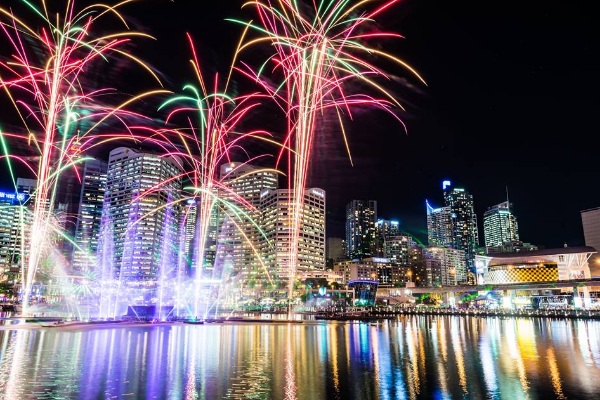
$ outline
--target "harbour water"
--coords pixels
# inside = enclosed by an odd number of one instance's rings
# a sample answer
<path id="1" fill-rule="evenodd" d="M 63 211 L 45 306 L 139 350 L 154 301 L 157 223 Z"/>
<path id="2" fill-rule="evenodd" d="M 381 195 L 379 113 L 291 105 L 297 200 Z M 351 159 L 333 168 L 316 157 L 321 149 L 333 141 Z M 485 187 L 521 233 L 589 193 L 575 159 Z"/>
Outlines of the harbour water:
<path id="1" fill-rule="evenodd" d="M 0 399 L 328 399 L 597 399 L 600 392 L 600 321 L 559 318 L 515 318 L 441 315 L 404 315 L 394 319 L 371 322 L 305 321 L 301 323 L 273 322 L 231 322 L 196 325 L 178 323 L 152 324 L 111 324 L 90 326 L 32 327 L 21 325 L 0 327 Z"/>

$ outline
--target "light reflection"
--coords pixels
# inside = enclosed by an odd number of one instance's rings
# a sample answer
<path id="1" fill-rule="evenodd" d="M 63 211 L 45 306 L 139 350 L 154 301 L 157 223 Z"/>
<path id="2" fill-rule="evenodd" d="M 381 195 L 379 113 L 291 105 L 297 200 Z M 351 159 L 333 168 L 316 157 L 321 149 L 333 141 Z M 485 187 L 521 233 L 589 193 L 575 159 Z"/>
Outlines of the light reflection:
<path id="1" fill-rule="evenodd" d="M 543 320 L 437 316 L 405 316 L 397 320 L 377 323 L 328 323 L 320 322 L 260 324 L 233 323 L 196 325 L 170 324 L 69 331 L 36 329 L 0 330 L 0 398 L 72 398 L 75 392 L 80 398 L 161 398 L 170 399 L 231 398 L 342 399 L 359 397 L 377 399 L 464 398 L 592 398 L 600 389 L 599 350 L 597 341 L 600 325 L 597 321 L 563 321 L 559 323 Z M 571 336 L 573 343 L 565 342 Z"/>
<path id="2" fill-rule="evenodd" d="M 560 374 L 555 354 L 553 348 L 549 348 L 547 357 L 550 375 L 553 388 L 557 399 L 564 399 L 566 398 L 563 393 L 562 388 L 562 383 L 560 378 Z"/>
<path id="3" fill-rule="evenodd" d="M 453 318 L 451 320 L 451 330 L 452 346 L 456 359 L 456 364 L 459 377 L 459 383 L 462 389 L 464 394 L 468 394 L 465 366 L 464 359 L 464 352 L 459 335 L 459 328 L 458 324 L 463 321 L 463 319 Z"/>

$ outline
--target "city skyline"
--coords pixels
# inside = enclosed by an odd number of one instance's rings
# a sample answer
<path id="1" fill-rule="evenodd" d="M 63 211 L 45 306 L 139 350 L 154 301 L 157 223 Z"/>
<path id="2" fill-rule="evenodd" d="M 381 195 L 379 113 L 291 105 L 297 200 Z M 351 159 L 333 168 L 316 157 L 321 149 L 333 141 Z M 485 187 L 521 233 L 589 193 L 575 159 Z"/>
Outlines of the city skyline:
<path id="1" fill-rule="evenodd" d="M 408 111 L 403 114 L 408 134 L 390 118 L 377 113 L 360 115 L 349 127 L 354 167 L 350 165 L 338 132 L 332 132 L 315 151 L 317 157 L 309 186 L 322 187 L 328 194 L 328 231 L 343 237 L 344 206 L 353 199 L 373 199 L 378 201 L 380 218 L 400 220 L 402 229 L 420 238 L 425 238 L 424 198 L 440 205 L 439 185 L 447 178 L 472 192 L 482 236 L 481 217 L 487 208 L 502 201 L 508 186 L 523 240 L 549 247 L 584 244 L 580 211 L 600 206 L 600 194 L 592 187 L 594 166 L 592 146 L 582 146 L 592 119 L 591 112 L 598 100 L 591 98 L 599 79 L 588 69 L 598 44 L 589 26 L 590 13 L 581 6 L 536 2 L 518 6 L 516 2 L 507 3 L 496 13 L 443 2 L 409 0 L 395 6 L 394 11 L 381 19 L 380 26 L 404 35 L 405 39 L 389 45 L 424 76 L 429 86 L 407 85 L 396 88 L 407 100 Z M 214 71 L 224 71 L 231 59 L 241 29 L 225 18 L 244 18 L 246 12 L 240 9 L 242 2 L 231 2 L 199 6 L 179 2 L 151 1 L 144 8 L 132 6 L 124 11 L 135 20 L 136 27 L 155 36 L 156 41 L 139 45 L 146 58 L 162 74 L 168 87 L 176 91 L 192 76 L 185 61 L 190 57 L 185 38 L 186 30 L 196 39 L 203 66 Z M 3 112 L 0 118 L 3 130 L 8 125 Z M 554 49 L 562 53 L 563 57 L 553 57 Z M 552 220 L 543 217 L 549 213 L 555 215 Z M 164 20 L 176 20 L 178 24 L 168 23 Z"/>

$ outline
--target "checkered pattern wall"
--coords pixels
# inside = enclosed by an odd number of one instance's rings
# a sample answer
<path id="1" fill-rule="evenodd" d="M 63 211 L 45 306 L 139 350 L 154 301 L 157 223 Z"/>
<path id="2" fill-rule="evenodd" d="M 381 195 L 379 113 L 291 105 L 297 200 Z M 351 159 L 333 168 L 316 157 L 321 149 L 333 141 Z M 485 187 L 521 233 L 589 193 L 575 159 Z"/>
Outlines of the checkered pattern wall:
<path id="1" fill-rule="evenodd" d="M 528 282 L 537 282 L 558 281 L 558 268 L 554 267 L 540 267 L 520 268 L 504 269 L 492 270 L 493 266 L 484 276 L 484 282 L 487 284 L 504 284 Z"/>

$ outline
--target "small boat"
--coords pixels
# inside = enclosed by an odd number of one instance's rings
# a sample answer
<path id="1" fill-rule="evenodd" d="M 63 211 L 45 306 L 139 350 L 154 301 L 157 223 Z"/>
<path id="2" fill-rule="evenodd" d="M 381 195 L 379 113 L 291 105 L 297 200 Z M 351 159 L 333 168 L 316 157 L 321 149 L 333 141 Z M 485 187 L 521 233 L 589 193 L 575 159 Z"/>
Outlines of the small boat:
<path id="1" fill-rule="evenodd" d="M 200 324 L 204 324 L 204 321 L 202 320 L 191 319 L 187 319 L 183 321 L 183 323 L 190 324 L 198 325 Z"/>

